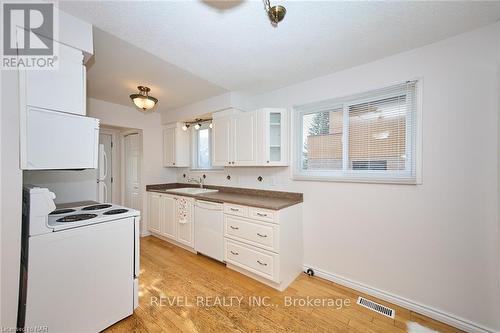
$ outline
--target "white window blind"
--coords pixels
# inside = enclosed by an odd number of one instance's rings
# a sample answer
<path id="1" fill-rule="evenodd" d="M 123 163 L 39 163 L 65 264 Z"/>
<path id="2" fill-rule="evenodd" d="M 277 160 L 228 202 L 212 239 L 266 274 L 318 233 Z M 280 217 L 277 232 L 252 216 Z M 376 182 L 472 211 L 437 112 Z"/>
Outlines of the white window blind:
<path id="1" fill-rule="evenodd" d="M 295 175 L 299 178 L 316 178 L 330 180 L 341 180 L 415 183 L 417 174 L 416 166 L 417 104 L 417 81 L 409 81 L 404 83 L 349 97 L 296 107 L 296 127 L 298 131 L 297 154 L 298 158 Z"/>

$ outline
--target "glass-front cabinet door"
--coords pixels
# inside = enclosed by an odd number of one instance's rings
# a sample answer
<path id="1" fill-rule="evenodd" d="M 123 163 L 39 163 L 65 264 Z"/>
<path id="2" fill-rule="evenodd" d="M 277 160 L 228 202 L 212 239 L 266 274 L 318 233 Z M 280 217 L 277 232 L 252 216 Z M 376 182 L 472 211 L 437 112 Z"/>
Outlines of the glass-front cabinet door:
<path id="1" fill-rule="evenodd" d="M 265 134 L 264 146 L 265 152 L 265 158 L 264 165 L 275 166 L 284 166 L 288 165 L 287 125 L 287 109 L 282 109 L 267 108 L 263 109 L 265 120 L 264 124 Z"/>

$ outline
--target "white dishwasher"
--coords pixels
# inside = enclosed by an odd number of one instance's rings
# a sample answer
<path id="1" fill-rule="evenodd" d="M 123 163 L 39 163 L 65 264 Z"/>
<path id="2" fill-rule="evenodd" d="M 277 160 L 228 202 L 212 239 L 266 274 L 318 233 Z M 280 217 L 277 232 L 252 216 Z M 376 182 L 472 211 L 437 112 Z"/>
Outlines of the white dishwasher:
<path id="1" fill-rule="evenodd" d="M 197 200 L 195 202 L 195 251 L 222 262 L 224 260 L 223 249 L 223 208 L 222 204 L 205 201 Z"/>

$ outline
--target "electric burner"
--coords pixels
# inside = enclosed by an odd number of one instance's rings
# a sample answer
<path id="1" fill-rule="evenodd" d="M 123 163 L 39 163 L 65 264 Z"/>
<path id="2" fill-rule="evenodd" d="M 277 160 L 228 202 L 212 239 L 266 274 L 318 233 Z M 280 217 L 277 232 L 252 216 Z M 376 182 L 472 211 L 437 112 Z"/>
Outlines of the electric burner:
<path id="1" fill-rule="evenodd" d="M 98 204 L 96 205 L 88 206 L 81 209 L 86 211 L 99 210 L 108 208 L 112 206 L 111 204 Z"/>
<path id="2" fill-rule="evenodd" d="M 56 210 L 50 213 L 49 215 L 56 215 L 69 213 L 77 211 L 74 209 L 58 209 L 60 210 Z"/>
<path id="3" fill-rule="evenodd" d="M 120 214 L 128 212 L 128 210 L 126 209 L 113 209 L 108 211 L 107 211 L 102 214 L 105 215 L 111 215 Z"/>
<path id="4" fill-rule="evenodd" d="M 95 214 L 75 214 L 71 215 L 65 216 L 56 220 L 56 222 L 75 222 L 90 219 L 97 217 L 97 215 Z"/>

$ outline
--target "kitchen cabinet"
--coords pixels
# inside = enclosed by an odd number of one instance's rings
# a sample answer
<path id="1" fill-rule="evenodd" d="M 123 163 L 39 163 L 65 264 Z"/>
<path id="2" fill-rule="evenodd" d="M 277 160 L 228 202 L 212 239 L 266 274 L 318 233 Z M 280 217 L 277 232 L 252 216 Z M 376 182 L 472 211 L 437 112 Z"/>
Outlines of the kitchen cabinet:
<path id="1" fill-rule="evenodd" d="M 212 123 L 212 166 L 231 166 L 233 157 L 232 124 L 232 117 L 228 116 L 218 117 L 214 116 Z"/>
<path id="2" fill-rule="evenodd" d="M 212 143 L 213 157 L 212 165 L 217 166 L 288 166 L 288 117 L 286 109 L 270 108 L 266 108 L 248 112 L 244 112 L 233 109 L 230 111 L 222 111 L 213 115 Z"/>
<path id="3" fill-rule="evenodd" d="M 253 166 L 257 164 L 257 112 L 243 112 L 233 117 L 232 123 L 233 135 L 233 157 L 232 166 Z"/>
<path id="4" fill-rule="evenodd" d="M 160 218 L 161 212 L 160 214 L 161 206 L 161 194 L 149 192 L 148 195 L 148 211 L 149 217 L 148 222 L 148 229 L 152 232 L 156 233 L 161 234 L 161 223 Z"/>
<path id="5" fill-rule="evenodd" d="M 148 230 L 152 233 L 159 236 L 167 238 L 175 243 L 181 244 L 189 248 L 194 248 L 194 200 L 191 198 L 154 192 L 148 192 Z"/>
<path id="6" fill-rule="evenodd" d="M 190 141 L 188 132 L 182 130 L 182 123 L 176 123 L 167 126 L 163 131 L 163 163 L 164 167 L 189 167 L 190 157 Z"/>
<path id="7" fill-rule="evenodd" d="M 213 157 L 212 164 L 215 166 L 253 166 L 257 165 L 257 122 L 258 118 L 256 112 L 242 112 L 235 109 L 214 114 L 212 122 L 212 151 Z"/>
<path id="8" fill-rule="evenodd" d="M 175 197 L 170 196 L 166 195 L 161 195 L 161 199 L 160 220 L 162 224 L 162 235 L 170 238 L 175 239 L 177 231 L 176 216 L 176 208 Z"/>
<path id="9" fill-rule="evenodd" d="M 286 109 L 280 108 L 266 108 L 256 111 L 259 115 L 260 133 L 261 142 L 260 146 L 261 152 L 259 161 L 261 165 L 270 166 L 288 166 L 288 144 L 289 140 L 288 131 L 288 114 Z"/>
<path id="10" fill-rule="evenodd" d="M 57 64 L 57 68 L 53 70 L 29 70 L 19 69 L 20 86 L 21 106 L 23 109 L 31 107 L 80 115 L 86 115 L 86 69 L 83 63 L 84 57 L 82 51 L 54 41 L 55 46 L 59 51 Z"/>
<path id="11" fill-rule="evenodd" d="M 301 205 L 295 205 L 279 210 L 274 210 L 224 203 L 224 258 L 228 267 L 279 290 L 283 291 L 302 271 L 302 219 Z"/>

